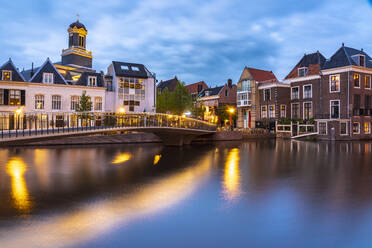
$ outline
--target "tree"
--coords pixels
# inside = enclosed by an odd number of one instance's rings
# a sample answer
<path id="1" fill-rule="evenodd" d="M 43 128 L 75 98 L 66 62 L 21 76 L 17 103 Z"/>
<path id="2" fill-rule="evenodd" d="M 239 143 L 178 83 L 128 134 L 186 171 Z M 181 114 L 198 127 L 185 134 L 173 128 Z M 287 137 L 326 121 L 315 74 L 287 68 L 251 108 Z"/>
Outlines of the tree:
<path id="1" fill-rule="evenodd" d="M 158 91 L 157 94 L 157 102 L 156 109 L 157 107 L 157 112 L 164 113 L 170 112 L 174 114 L 182 115 L 186 110 L 190 110 L 192 106 L 192 99 L 190 94 L 186 88 L 184 83 L 182 81 L 182 83 L 178 81 L 175 89 L 173 92 L 169 92 L 168 88 L 167 88 L 162 92 Z"/>
<path id="2" fill-rule="evenodd" d="M 79 104 L 76 108 L 76 111 L 79 112 L 88 112 L 92 110 L 92 103 L 90 97 L 87 96 L 85 91 L 83 91 L 82 96 L 80 98 Z"/>

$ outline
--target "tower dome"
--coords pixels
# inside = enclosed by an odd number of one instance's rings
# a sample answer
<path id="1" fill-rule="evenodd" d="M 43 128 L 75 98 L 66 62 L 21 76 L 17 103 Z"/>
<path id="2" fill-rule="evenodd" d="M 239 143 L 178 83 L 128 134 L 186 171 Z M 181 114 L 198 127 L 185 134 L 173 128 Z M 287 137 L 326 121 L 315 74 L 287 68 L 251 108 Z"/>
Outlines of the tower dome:
<path id="1" fill-rule="evenodd" d="M 86 26 L 85 28 L 84 24 L 80 23 L 78 19 L 77 21 L 69 25 L 69 28 L 74 29 L 74 28 L 81 29 L 81 28 L 85 30 L 86 31 L 87 31 Z"/>

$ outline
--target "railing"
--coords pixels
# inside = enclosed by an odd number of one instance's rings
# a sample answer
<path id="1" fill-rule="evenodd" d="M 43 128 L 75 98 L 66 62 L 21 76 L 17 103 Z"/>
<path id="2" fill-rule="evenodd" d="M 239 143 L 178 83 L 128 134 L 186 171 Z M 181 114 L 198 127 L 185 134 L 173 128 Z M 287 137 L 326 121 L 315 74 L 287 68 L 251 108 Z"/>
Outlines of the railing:
<path id="1" fill-rule="evenodd" d="M 170 128 L 182 128 L 209 131 L 216 131 L 216 125 L 202 121 L 180 116 L 154 113 L 144 113 L 122 114 L 115 113 L 73 112 L 68 112 L 64 113 L 0 113 L 0 139 L 20 137 L 21 136 L 29 136 L 44 135 L 60 133 L 68 133 L 88 131 L 133 128 L 169 127 Z"/>

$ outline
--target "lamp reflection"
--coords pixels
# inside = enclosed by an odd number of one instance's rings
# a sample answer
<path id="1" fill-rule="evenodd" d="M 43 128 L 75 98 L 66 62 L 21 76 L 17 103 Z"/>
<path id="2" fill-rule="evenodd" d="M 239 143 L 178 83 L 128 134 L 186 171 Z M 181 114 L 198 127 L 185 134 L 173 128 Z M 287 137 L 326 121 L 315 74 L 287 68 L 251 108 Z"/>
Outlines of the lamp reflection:
<path id="1" fill-rule="evenodd" d="M 224 174 L 224 179 L 223 183 L 224 187 L 224 194 L 226 199 L 229 200 L 233 200 L 235 199 L 239 196 L 241 192 L 240 185 L 240 180 L 239 159 L 239 150 L 238 148 L 234 148 L 229 151 L 225 165 Z"/>
<path id="2" fill-rule="evenodd" d="M 158 164 L 160 160 L 162 155 L 155 155 L 154 159 L 154 163 L 152 164 L 157 165 Z"/>
<path id="3" fill-rule="evenodd" d="M 10 175 L 11 179 L 12 197 L 14 201 L 14 204 L 17 209 L 22 212 L 27 212 L 31 209 L 31 204 L 27 188 L 26 183 L 23 176 L 27 168 L 26 164 L 25 164 L 21 158 L 15 157 L 9 160 L 6 167 L 7 173 Z"/>
<path id="4" fill-rule="evenodd" d="M 117 155 L 115 159 L 111 162 L 114 164 L 121 164 L 126 162 L 131 159 L 132 155 L 129 153 L 124 153 Z"/>

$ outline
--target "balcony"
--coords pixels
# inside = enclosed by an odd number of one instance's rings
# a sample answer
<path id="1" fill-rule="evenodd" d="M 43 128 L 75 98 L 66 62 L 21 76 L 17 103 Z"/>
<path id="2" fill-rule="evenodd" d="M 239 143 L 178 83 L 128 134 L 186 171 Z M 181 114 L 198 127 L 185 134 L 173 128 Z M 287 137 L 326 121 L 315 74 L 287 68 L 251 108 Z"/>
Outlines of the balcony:
<path id="1" fill-rule="evenodd" d="M 239 101 L 238 99 L 237 103 L 237 107 L 247 107 L 252 105 L 252 101 L 248 100 L 241 100 Z"/>

